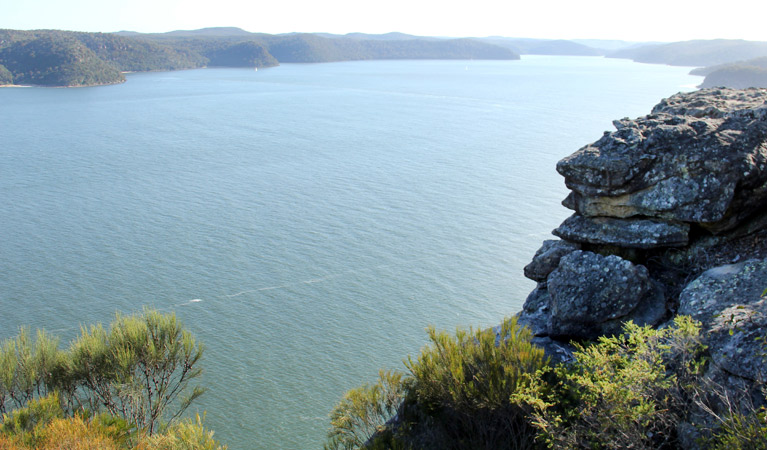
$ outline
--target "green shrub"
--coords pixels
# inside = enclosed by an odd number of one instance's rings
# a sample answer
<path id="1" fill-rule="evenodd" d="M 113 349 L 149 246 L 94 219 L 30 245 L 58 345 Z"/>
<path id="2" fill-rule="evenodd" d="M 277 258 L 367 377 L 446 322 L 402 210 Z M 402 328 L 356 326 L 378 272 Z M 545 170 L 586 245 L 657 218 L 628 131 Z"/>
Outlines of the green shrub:
<path id="1" fill-rule="evenodd" d="M 137 433 L 135 429 L 123 419 L 102 413 L 91 417 L 79 413 L 67 418 L 56 393 L 37 400 L 30 401 L 27 406 L 5 415 L 3 424 L 0 428 L 0 449 L 29 450 L 119 450 L 223 450 L 227 449 L 213 439 L 213 432 L 205 429 L 202 420 L 198 415 L 195 422 L 186 420 L 172 424 L 162 433 L 156 433 L 150 436 L 144 431 Z"/>
<path id="2" fill-rule="evenodd" d="M 81 336 L 70 346 L 71 375 L 78 386 L 82 386 L 82 404 L 93 410 L 104 409 L 112 415 L 122 417 L 152 435 L 161 420 L 171 421 L 179 417 L 192 401 L 204 392 L 199 386 L 189 387 L 190 383 L 202 373 L 197 365 L 204 351 L 188 331 L 184 330 L 174 314 L 163 314 L 153 310 L 146 310 L 141 314 L 126 316 L 118 314 L 107 332 L 101 325 L 81 329 Z"/>
<path id="3" fill-rule="evenodd" d="M 578 448 L 601 449 L 630 448 L 640 449 L 671 448 L 676 444 L 676 426 L 685 417 L 690 392 L 701 369 L 700 356 L 703 350 L 699 336 L 700 326 L 687 317 L 677 317 L 673 327 L 655 330 L 649 327 L 640 327 L 630 322 L 625 324 L 622 336 L 603 337 L 596 343 L 585 346 L 576 344 L 575 362 L 560 365 L 552 371 L 557 381 L 552 385 L 541 381 L 548 375 L 545 370 L 536 374 L 523 392 L 514 396 L 515 400 L 530 405 L 533 409 L 532 417 L 542 439 L 552 448 Z"/>
<path id="4" fill-rule="evenodd" d="M 127 420 L 131 426 L 151 434 L 156 433 L 159 423 L 173 423 L 204 390 L 190 384 L 202 373 L 198 363 L 204 350 L 189 332 L 183 328 L 174 314 L 164 314 L 147 308 L 143 313 L 126 316 L 118 314 L 107 331 L 101 324 L 81 329 L 81 336 L 73 342 L 67 352 L 59 349 L 59 340 L 43 331 L 38 331 L 33 341 L 28 328 L 21 328 L 17 337 L 0 342 L 0 413 L 40 406 L 35 401 L 54 391 L 64 413 L 68 415 L 105 411 L 112 417 Z"/>
<path id="5" fill-rule="evenodd" d="M 394 372 L 380 372 L 378 383 L 350 390 L 331 413 L 331 429 L 325 449 L 500 449 L 533 448 L 534 432 L 521 405 L 510 402 L 510 397 L 530 381 L 529 375 L 548 365 L 542 350 L 532 344 L 529 330 L 519 327 L 515 318 L 505 320 L 498 330 L 458 330 L 454 336 L 429 328 L 431 344 L 422 351 L 417 360 L 410 358 L 405 363 L 410 372 L 409 376 Z"/>
<path id="6" fill-rule="evenodd" d="M 530 383 L 530 376 L 549 364 L 542 349 L 532 344 L 530 330 L 518 326 L 516 318 L 505 319 L 498 330 L 457 330 L 454 336 L 429 328 L 431 344 L 423 350 L 415 362 L 411 357 L 406 363 L 413 379 L 409 404 L 403 411 L 403 429 L 412 435 L 410 442 L 414 448 L 464 448 L 509 449 L 534 447 L 534 431 L 528 419 L 526 410 L 517 403 L 512 403 L 511 397 Z"/>
<path id="7" fill-rule="evenodd" d="M 720 425 L 719 429 L 709 438 L 703 440 L 705 447 L 712 450 L 767 450 L 767 409 L 762 407 L 748 412 L 734 412 L 725 417 Z"/>
<path id="8" fill-rule="evenodd" d="M 5 340 L 0 345 L 0 414 L 5 413 L 15 408 L 21 408 L 34 398 L 43 396 L 57 389 L 55 377 L 66 367 L 66 355 L 58 349 L 58 338 L 52 337 L 43 330 L 37 331 L 34 341 L 30 336 L 29 328 L 22 327 L 15 338 Z"/>
<path id="9" fill-rule="evenodd" d="M 376 384 L 366 385 L 348 391 L 340 402 L 331 413 L 331 430 L 328 434 L 328 442 L 325 446 L 325 450 L 334 449 L 340 449 L 349 450 L 362 448 L 378 433 L 385 432 L 385 424 L 395 416 L 406 392 L 406 385 L 402 373 L 381 370 Z"/>
<path id="10" fill-rule="evenodd" d="M 197 414 L 195 421 L 188 419 L 178 422 L 167 429 L 164 433 L 156 434 L 140 440 L 133 450 L 226 450 L 227 447 L 219 443 L 213 438 L 214 432 L 206 429 L 204 426 L 203 419 Z"/>
<path id="11" fill-rule="evenodd" d="M 509 397 L 529 381 L 527 374 L 534 373 L 547 364 L 543 350 L 531 343 L 531 335 L 528 329 L 519 327 L 515 318 L 504 320 L 497 337 L 494 329 L 478 330 L 457 330 L 454 337 L 444 332 L 436 332 L 433 327 L 428 330 L 431 346 L 424 349 L 416 361 L 409 358 L 406 364 L 414 379 L 414 391 L 420 404 L 432 410 L 446 408 L 468 414 L 485 409 L 496 409 L 510 405 Z"/>
<path id="12" fill-rule="evenodd" d="M 38 400 L 31 400 L 26 407 L 20 408 L 3 415 L 3 421 L 0 430 L 3 434 L 16 437 L 18 441 L 26 444 L 33 445 L 39 440 L 38 435 L 43 428 L 52 421 L 57 418 L 63 418 L 65 414 L 62 408 L 58 395 L 54 393 Z"/>

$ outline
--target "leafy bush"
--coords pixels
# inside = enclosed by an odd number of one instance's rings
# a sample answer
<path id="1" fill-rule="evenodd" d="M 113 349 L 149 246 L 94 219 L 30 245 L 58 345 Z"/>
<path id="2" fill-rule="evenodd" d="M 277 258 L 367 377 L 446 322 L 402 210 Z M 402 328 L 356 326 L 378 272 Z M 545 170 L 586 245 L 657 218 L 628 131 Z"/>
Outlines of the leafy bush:
<path id="1" fill-rule="evenodd" d="M 626 322 L 622 336 L 603 337 L 596 343 L 586 346 L 576 344 L 575 361 L 566 365 L 560 365 L 552 371 L 557 383 L 547 385 L 543 380 L 547 375 L 545 369 L 531 378 L 531 382 L 524 391 L 514 396 L 515 400 L 528 404 L 534 409 L 532 414 L 541 439 L 554 448 L 580 448 L 599 449 L 632 448 L 642 449 L 675 447 L 676 425 L 684 418 L 694 380 L 701 370 L 700 355 L 703 349 L 699 336 L 699 325 L 686 316 L 675 319 L 674 326 L 657 330 Z"/>
<path id="2" fill-rule="evenodd" d="M 183 329 L 174 314 L 164 314 L 147 309 L 142 315 L 123 316 L 118 313 L 108 332 L 100 325 L 81 330 L 81 336 L 70 347 L 72 375 L 78 385 L 83 387 L 86 395 L 84 401 L 93 409 L 105 408 L 110 414 L 122 417 L 151 434 L 155 432 L 159 420 L 165 418 L 170 421 L 180 416 L 193 401 L 205 391 L 196 385 L 188 395 L 182 396 L 187 390 L 191 381 L 201 375 L 201 369 L 196 366 L 204 351 L 189 332 Z M 176 411 L 167 412 L 172 405 Z"/>
<path id="3" fill-rule="evenodd" d="M 516 318 L 504 320 L 498 335 L 491 329 L 473 331 L 457 330 L 454 338 L 445 332 L 438 332 L 432 327 L 428 331 L 432 346 L 425 349 L 415 362 L 410 357 L 406 364 L 414 379 L 414 391 L 420 404 L 432 409 L 448 408 L 465 414 L 484 409 L 494 409 L 509 405 L 509 397 L 530 380 L 526 374 L 534 373 L 547 364 L 542 349 L 532 344 L 530 330 L 518 327 Z"/>
<path id="4" fill-rule="evenodd" d="M 205 429 L 202 418 L 197 414 L 194 422 L 188 419 L 175 424 L 167 429 L 165 433 L 153 435 L 140 441 L 134 450 L 226 450 L 227 447 L 220 444 L 213 438 L 214 432 L 209 430 Z"/>
<path id="5" fill-rule="evenodd" d="M 531 381 L 529 376 L 548 364 L 542 350 L 532 344 L 529 330 L 519 327 L 515 318 L 505 320 L 498 330 L 458 330 L 454 336 L 429 328 L 430 346 L 424 349 L 415 361 L 411 358 L 405 363 L 410 372 L 409 376 L 381 371 L 378 383 L 349 391 L 331 414 L 332 427 L 326 449 L 356 449 L 360 448 L 387 449 L 431 448 L 438 449 L 465 448 L 480 449 L 529 448 L 533 446 L 534 430 L 528 422 L 523 408 L 511 402 L 509 397 Z"/>
<path id="6" fill-rule="evenodd" d="M 0 449 L 7 450 L 159 450 L 223 450 L 227 449 L 213 439 L 213 432 L 205 429 L 202 420 L 198 415 L 195 422 L 186 420 L 173 424 L 163 433 L 156 433 L 150 436 L 144 432 L 139 433 L 123 419 L 104 414 L 89 417 L 81 414 L 65 417 L 57 395 L 52 394 L 39 400 L 31 400 L 27 407 L 18 409 L 6 416 L 3 424 L 0 428 Z"/>
<path id="7" fill-rule="evenodd" d="M 0 432 L 6 435 L 15 436 L 19 442 L 31 445 L 35 444 L 38 440 L 39 431 L 55 419 L 63 418 L 64 414 L 57 394 L 52 394 L 37 400 L 30 401 L 26 407 L 15 410 L 8 414 L 3 414 L 3 421 L 0 427 Z"/>
<path id="8" fill-rule="evenodd" d="M 93 421 L 87 420 L 80 416 L 75 416 L 70 418 L 60 418 L 53 421 L 40 431 L 40 438 L 39 442 L 35 448 L 41 450 L 57 450 L 61 449 L 72 450 L 117 450 L 122 447 L 111 438 L 103 433 L 103 430 Z"/>
<path id="9" fill-rule="evenodd" d="M 53 337 L 41 330 L 36 333 L 36 340 L 32 340 L 29 329 L 22 327 L 16 338 L 6 340 L 0 343 L 0 413 L 5 413 L 13 409 L 22 407 L 34 398 L 43 396 L 56 389 L 55 376 L 61 373 L 66 365 L 66 357 L 58 348 L 58 338 Z"/>
<path id="10" fill-rule="evenodd" d="M 498 329 L 472 330 L 457 330 L 455 336 L 429 328 L 430 346 L 424 349 L 416 362 L 409 358 L 406 364 L 413 377 L 412 399 L 419 406 L 414 416 L 423 424 L 431 424 L 431 437 L 422 435 L 415 439 L 416 447 L 426 445 L 432 448 L 534 448 L 534 431 L 528 420 L 527 411 L 518 403 L 512 403 L 511 397 L 531 383 L 530 375 L 549 365 L 543 350 L 531 343 L 532 335 L 528 329 L 518 326 L 516 318 L 505 319 Z"/>
<path id="11" fill-rule="evenodd" d="M 162 421 L 169 423 L 178 418 L 204 390 L 190 383 L 202 373 L 198 363 L 204 350 L 190 333 L 183 328 L 174 314 L 163 314 L 153 310 L 146 310 L 141 314 L 125 316 L 118 314 L 107 331 L 101 324 L 82 329 L 80 337 L 73 342 L 68 351 L 59 350 L 58 339 L 38 330 L 34 342 L 27 328 L 22 328 L 17 337 L 0 342 L 0 408 L 4 425 L 8 418 L 15 419 L 28 404 L 31 409 L 41 405 L 33 400 L 54 392 L 65 414 L 105 411 L 114 417 L 125 419 L 134 427 L 153 435 Z M 20 410 L 9 416 L 4 414 L 15 409 Z"/>
<path id="12" fill-rule="evenodd" d="M 716 433 L 709 438 L 703 440 L 706 448 L 713 450 L 767 450 L 767 409 L 762 407 L 748 412 L 734 412 L 725 417 Z"/>
<path id="13" fill-rule="evenodd" d="M 329 449 L 343 449 L 348 450 L 362 448 L 378 433 L 384 432 L 386 423 L 395 416 L 407 389 L 402 373 L 381 370 L 379 374 L 379 379 L 374 385 L 365 385 L 351 390 L 346 393 L 340 403 L 331 411 L 331 430 L 328 434 L 329 441 L 324 448 Z"/>

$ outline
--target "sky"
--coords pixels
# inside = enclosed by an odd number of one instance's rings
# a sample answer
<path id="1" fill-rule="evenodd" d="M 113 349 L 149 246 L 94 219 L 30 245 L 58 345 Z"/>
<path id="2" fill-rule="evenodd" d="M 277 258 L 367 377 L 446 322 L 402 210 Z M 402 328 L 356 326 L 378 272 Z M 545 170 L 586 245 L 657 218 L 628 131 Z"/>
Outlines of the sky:
<path id="1" fill-rule="evenodd" d="M 343 34 L 351 32 L 377 33 L 398 32 L 424 36 L 478 37 L 497 36 L 560 39 L 610 39 L 632 41 L 673 41 L 722 38 L 767 41 L 767 27 L 763 25 L 767 12 L 767 0 L 729 0 L 712 8 L 703 1 L 677 0 L 647 0 L 637 1 L 603 0 L 531 0 L 524 2 L 497 0 L 448 1 L 442 0 L 397 0 L 375 1 L 349 0 L 273 0 L 269 1 L 221 0 L 138 0 L 126 1 L 104 0 L 3 0 L 0 16 L 0 28 L 19 29 L 58 29 L 78 31 L 105 32 L 121 31 L 156 32 L 224 26 L 238 27 L 251 32 L 278 33 L 301 32 L 325 32 Z"/>

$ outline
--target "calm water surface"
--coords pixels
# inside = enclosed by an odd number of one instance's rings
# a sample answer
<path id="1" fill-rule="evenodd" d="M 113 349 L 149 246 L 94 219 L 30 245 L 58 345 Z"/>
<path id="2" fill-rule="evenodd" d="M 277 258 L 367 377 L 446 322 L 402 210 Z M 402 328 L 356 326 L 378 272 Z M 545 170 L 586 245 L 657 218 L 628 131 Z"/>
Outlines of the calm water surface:
<path id="1" fill-rule="evenodd" d="M 0 99 L 0 339 L 14 335 L 20 324 L 46 328 L 70 340 L 81 324 L 110 321 L 115 311 L 134 312 L 147 305 L 176 313 L 206 346 L 204 384 L 210 389 L 197 406 L 208 411 L 206 422 L 232 450 L 321 448 L 330 410 L 345 390 L 374 379 L 379 368 L 403 368 L 402 359 L 425 345 L 425 327 L 491 326 L 519 310 L 533 283 L 522 276 L 522 269 L 545 238 L 569 214 L 559 203 L 567 193 L 554 168 L 556 161 L 601 136 L 614 119 L 646 114 L 661 98 L 692 88 L 701 81 L 682 68 L 637 64 L 623 60 L 577 57 L 526 57 L 520 61 L 385 61 L 283 66 L 266 70 L 216 69 L 130 75 L 124 85 L 76 89 L 1 89 Z"/>

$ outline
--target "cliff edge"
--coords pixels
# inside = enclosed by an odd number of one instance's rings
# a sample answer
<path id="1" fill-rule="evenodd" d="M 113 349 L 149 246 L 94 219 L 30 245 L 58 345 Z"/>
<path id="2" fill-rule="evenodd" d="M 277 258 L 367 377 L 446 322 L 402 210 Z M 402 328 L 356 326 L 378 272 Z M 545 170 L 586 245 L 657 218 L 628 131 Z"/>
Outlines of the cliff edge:
<path id="1" fill-rule="evenodd" d="M 527 299 L 518 320 L 532 328 L 536 341 L 556 360 L 568 360 L 570 340 L 591 340 L 620 331 L 622 323 L 631 320 L 640 325 L 664 326 L 678 314 L 689 315 L 701 322 L 712 362 L 708 375 L 732 390 L 752 386 L 767 370 L 759 338 L 764 338 L 767 328 L 767 302 L 762 295 L 767 287 L 767 89 L 710 89 L 678 94 L 660 102 L 649 115 L 632 120 L 626 118 L 612 122 L 616 129 L 557 163 L 557 168 L 571 192 L 562 203 L 575 212 L 552 232 L 561 239 L 545 241 L 525 270 L 525 275 L 539 284 Z"/>

